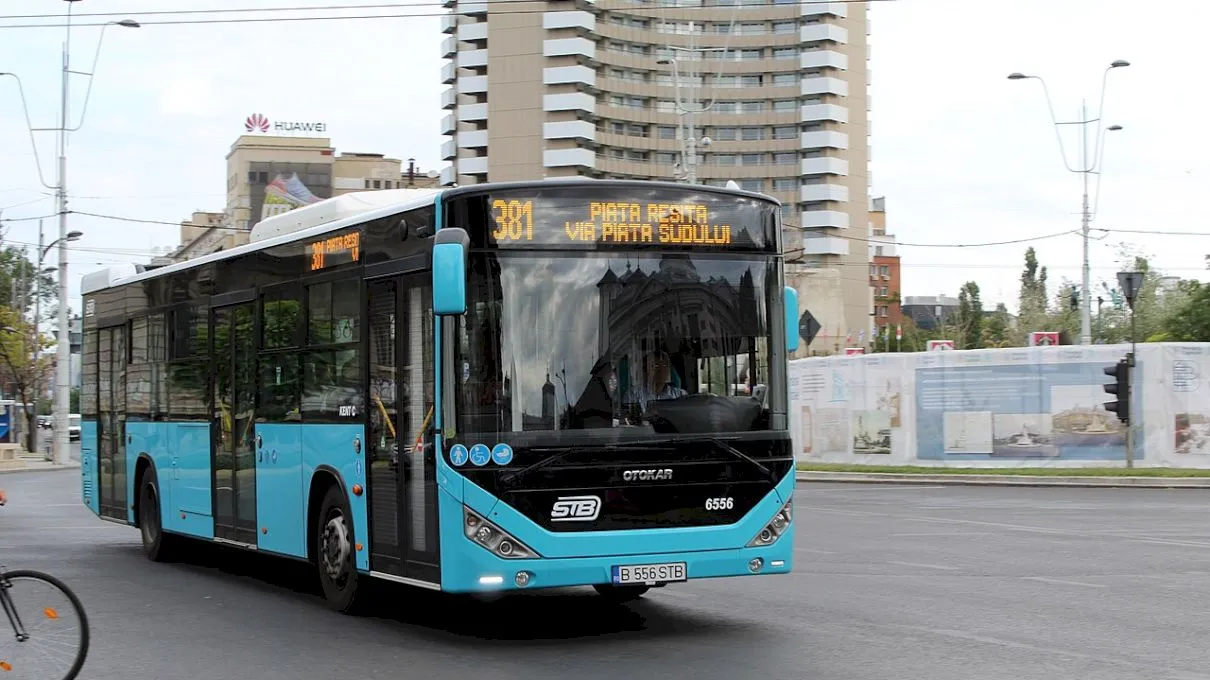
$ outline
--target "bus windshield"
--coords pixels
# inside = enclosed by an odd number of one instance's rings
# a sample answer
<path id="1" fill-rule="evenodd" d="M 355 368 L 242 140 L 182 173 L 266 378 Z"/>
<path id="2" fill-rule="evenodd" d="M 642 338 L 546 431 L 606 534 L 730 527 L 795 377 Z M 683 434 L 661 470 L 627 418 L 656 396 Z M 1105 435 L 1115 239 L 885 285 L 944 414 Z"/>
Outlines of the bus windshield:
<path id="1" fill-rule="evenodd" d="M 458 426 L 463 434 L 611 430 L 614 436 L 690 433 L 703 434 L 769 430 L 769 399 L 771 334 L 769 319 L 779 308 L 776 259 L 768 255 L 634 251 L 533 253 L 477 251 L 470 256 L 467 313 L 457 324 L 454 370 L 457 374 Z"/>

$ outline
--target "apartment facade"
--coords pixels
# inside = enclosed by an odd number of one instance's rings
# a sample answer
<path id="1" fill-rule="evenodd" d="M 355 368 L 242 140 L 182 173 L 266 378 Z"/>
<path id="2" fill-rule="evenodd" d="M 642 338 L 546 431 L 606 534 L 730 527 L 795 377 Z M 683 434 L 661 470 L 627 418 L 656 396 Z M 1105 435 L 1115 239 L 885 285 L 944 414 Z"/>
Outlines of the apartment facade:
<path id="1" fill-rule="evenodd" d="M 812 278 L 839 279 L 838 301 L 804 302 L 831 336 L 869 335 L 872 303 L 867 276 L 868 138 L 867 10 L 864 3 L 731 0 L 568 0 L 519 1 L 445 0 L 452 13 L 443 17 L 444 109 L 442 185 L 581 176 L 600 178 L 683 179 L 692 167 L 698 182 L 720 186 L 733 179 L 744 188 L 775 196 L 783 202 L 790 281 L 806 293 Z M 686 139 L 696 141 L 696 153 L 685 154 Z"/>
<path id="2" fill-rule="evenodd" d="M 876 337 L 883 338 L 895 334 L 897 328 L 902 322 L 901 263 L 895 236 L 887 232 L 886 219 L 885 197 L 872 198 L 869 219 L 869 283 L 874 304 L 873 314 Z"/>
<path id="3" fill-rule="evenodd" d="M 435 171 L 422 172 L 411 157 L 404 166 L 402 161 L 377 153 L 336 152 L 329 138 L 261 135 L 240 135 L 227 154 L 227 205 L 223 212 L 194 212 L 190 219 L 181 223 L 180 246 L 159 263 L 177 262 L 248 243 L 250 230 L 262 219 L 331 197 L 357 191 L 410 188 L 431 188 L 439 185 L 439 173 Z"/>

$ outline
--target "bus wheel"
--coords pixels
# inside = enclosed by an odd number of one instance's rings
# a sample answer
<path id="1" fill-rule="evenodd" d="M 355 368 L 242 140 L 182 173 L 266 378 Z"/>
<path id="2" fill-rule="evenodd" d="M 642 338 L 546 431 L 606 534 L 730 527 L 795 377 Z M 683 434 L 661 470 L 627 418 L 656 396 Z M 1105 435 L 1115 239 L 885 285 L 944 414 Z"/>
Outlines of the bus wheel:
<path id="1" fill-rule="evenodd" d="M 144 474 L 139 493 L 139 525 L 143 548 L 147 556 L 153 561 L 160 562 L 171 561 L 174 557 L 176 545 L 175 537 L 163 534 L 159 491 L 157 477 L 154 469 L 148 469 Z"/>
<path id="2" fill-rule="evenodd" d="M 650 586 L 644 585 L 636 585 L 620 586 L 612 584 L 596 584 L 593 586 L 599 595 L 614 603 L 624 603 L 633 601 L 639 599 L 649 591 Z"/>
<path id="3" fill-rule="evenodd" d="M 317 552 L 316 565 L 326 601 L 334 610 L 351 614 L 356 606 L 355 602 L 358 586 L 358 575 L 355 568 L 351 514 L 347 499 L 339 486 L 333 485 L 325 493 L 316 524 L 317 536 L 316 544 Z"/>

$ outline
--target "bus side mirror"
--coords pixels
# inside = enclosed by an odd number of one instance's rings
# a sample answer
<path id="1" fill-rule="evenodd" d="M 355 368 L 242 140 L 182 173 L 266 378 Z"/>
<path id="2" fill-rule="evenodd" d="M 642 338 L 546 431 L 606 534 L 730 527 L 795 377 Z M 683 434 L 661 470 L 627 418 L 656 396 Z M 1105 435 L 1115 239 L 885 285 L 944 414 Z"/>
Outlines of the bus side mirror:
<path id="1" fill-rule="evenodd" d="M 796 289 L 787 285 L 784 289 L 784 303 L 786 346 L 788 352 L 794 352 L 798 350 L 800 337 L 798 331 L 798 294 Z"/>
<path id="2" fill-rule="evenodd" d="M 465 230 L 454 227 L 439 230 L 435 235 L 432 257 L 432 289 L 434 314 L 438 316 L 452 316 L 461 315 L 466 312 L 467 253 L 470 240 Z"/>

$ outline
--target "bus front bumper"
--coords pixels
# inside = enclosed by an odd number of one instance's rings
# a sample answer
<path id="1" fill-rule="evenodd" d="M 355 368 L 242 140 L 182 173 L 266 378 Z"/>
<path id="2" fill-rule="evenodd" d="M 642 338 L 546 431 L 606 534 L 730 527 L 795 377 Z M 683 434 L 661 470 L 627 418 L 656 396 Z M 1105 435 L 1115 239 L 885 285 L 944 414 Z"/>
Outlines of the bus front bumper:
<path id="1" fill-rule="evenodd" d="M 607 584 L 630 585 L 661 585 L 708 578 L 789 574 L 793 565 L 793 527 L 789 526 L 783 535 L 771 545 L 722 550 L 575 558 L 558 558 L 502 559 L 470 540 L 452 540 L 442 557 L 442 590 L 457 593 L 492 592 Z"/>

